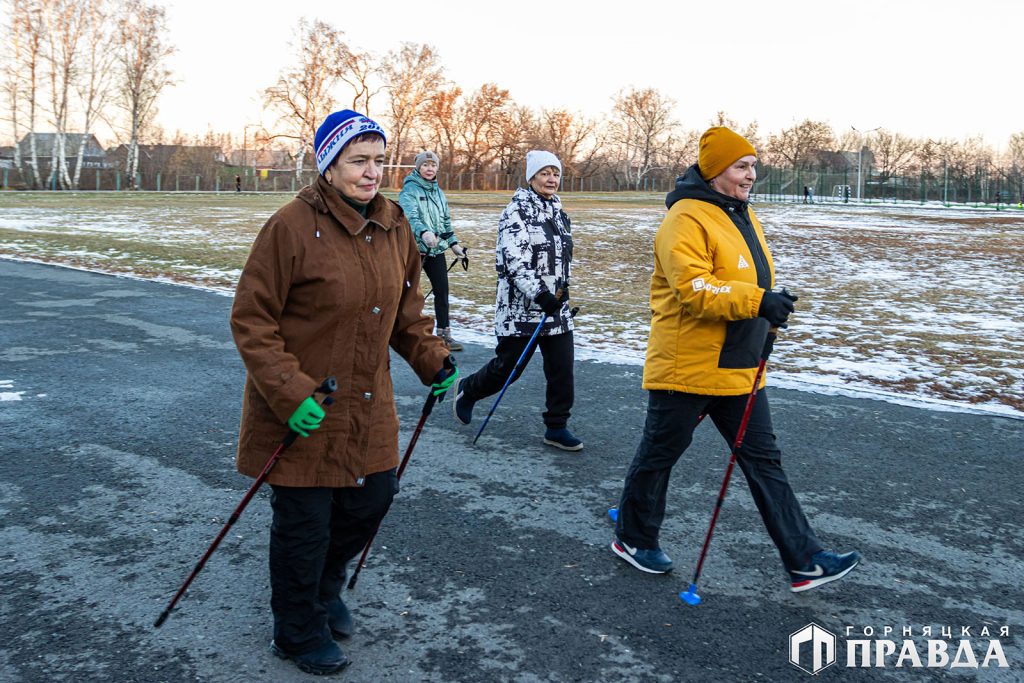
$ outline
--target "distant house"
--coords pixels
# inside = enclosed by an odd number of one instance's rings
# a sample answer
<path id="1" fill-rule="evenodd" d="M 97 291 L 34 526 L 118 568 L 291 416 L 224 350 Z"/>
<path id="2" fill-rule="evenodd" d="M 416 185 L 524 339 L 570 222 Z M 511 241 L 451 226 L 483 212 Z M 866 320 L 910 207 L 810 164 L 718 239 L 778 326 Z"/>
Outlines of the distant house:
<path id="1" fill-rule="evenodd" d="M 104 169 L 110 167 L 106 153 L 94 135 L 77 133 L 66 133 L 64 137 L 65 143 L 65 157 L 69 169 L 74 169 L 77 165 L 77 159 L 83 140 L 85 144 L 82 167 L 86 169 Z M 38 132 L 34 134 L 35 140 L 36 157 L 41 169 L 49 169 L 53 167 L 57 137 L 57 133 L 42 133 Z M 26 134 L 18 143 L 23 164 L 27 164 L 31 154 L 31 134 Z"/>
<path id="2" fill-rule="evenodd" d="M 224 164 L 227 159 L 219 146 L 201 146 L 168 144 L 138 145 L 139 172 L 144 176 L 150 176 L 159 173 L 167 176 L 176 175 L 192 175 L 213 176 Z M 106 153 L 114 167 L 123 172 L 127 167 L 128 145 L 121 144 Z"/>
<path id="3" fill-rule="evenodd" d="M 15 167 L 14 162 L 14 156 L 15 146 L 0 146 L 0 169 L 12 169 Z"/>
<path id="4" fill-rule="evenodd" d="M 295 166 L 295 161 L 291 154 L 285 150 L 263 149 L 257 150 L 237 149 L 231 151 L 228 158 L 231 166 L 246 168 L 254 168 L 258 171 L 283 170 L 293 170 Z M 312 163 L 312 156 L 307 154 L 306 158 Z"/>

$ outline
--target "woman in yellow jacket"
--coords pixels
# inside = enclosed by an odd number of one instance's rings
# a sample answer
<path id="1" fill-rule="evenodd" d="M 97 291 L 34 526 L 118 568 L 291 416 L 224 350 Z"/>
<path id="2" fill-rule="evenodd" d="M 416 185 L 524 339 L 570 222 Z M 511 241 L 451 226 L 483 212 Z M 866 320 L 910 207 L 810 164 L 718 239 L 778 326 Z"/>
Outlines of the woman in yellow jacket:
<path id="1" fill-rule="evenodd" d="M 796 300 L 773 292 L 774 266 L 759 222 L 747 204 L 756 173 L 756 151 L 749 141 L 725 127 L 714 127 L 704 133 L 700 142 L 698 163 L 688 169 L 665 200 L 669 211 L 656 233 L 654 249 L 655 263 L 650 296 L 652 319 L 642 386 L 649 391 L 649 405 L 642 439 L 627 475 L 619 506 L 613 551 L 633 566 L 648 573 L 668 573 L 673 565 L 658 543 L 671 468 L 690 444 L 699 414 L 706 413 L 729 444 L 733 444 L 755 376 L 769 329 L 785 324 Z M 860 561 L 860 553 L 835 554 L 824 550 L 809 525 L 786 478 L 772 427 L 768 398 L 762 388 L 753 407 L 743 443 L 737 457 L 765 525 L 791 578 L 791 591 L 800 592 L 842 577 Z"/>

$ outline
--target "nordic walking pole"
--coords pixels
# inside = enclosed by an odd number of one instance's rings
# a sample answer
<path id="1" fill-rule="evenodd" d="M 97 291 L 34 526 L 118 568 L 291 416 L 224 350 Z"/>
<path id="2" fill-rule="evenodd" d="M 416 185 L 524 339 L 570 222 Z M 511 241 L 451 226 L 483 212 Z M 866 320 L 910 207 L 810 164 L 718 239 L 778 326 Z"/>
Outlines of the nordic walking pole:
<path id="1" fill-rule="evenodd" d="M 543 326 L 546 322 L 549 316 L 545 313 L 530 339 L 526 347 L 517 361 L 503 387 L 493 403 L 489 412 L 473 440 L 472 444 L 476 443 L 501 400 L 505 392 L 512 382 L 517 370 L 520 366 L 533 350 L 534 344 Z M 579 310 L 579 307 L 574 307 L 570 312 L 570 317 L 575 317 Z M 562 294 L 562 289 L 556 290 L 556 295 L 560 298 Z"/>
<path id="2" fill-rule="evenodd" d="M 154 628 L 159 628 L 166 620 L 177 603 L 205 565 L 207 561 L 239 517 L 258 489 L 262 485 L 277 462 L 286 449 L 292 445 L 299 435 L 297 432 L 290 430 L 265 465 L 259 476 L 247 492 L 226 523 L 197 564 L 187 579 L 154 623 Z M 320 404 L 325 407 L 333 404 L 333 398 L 329 395 L 337 389 L 336 379 L 332 376 L 325 379 L 313 394 L 313 398 Z"/>
<path id="3" fill-rule="evenodd" d="M 549 316 L 545 313 L 516 363 L 491 407 L 489 412 L 473 440 L 472 444 L 475 444 L 485 428 L 507 389 L 515 376 L 517 371 L 525 359 L 534 349 L 534 344 Z"/>
<path id="4" fill-rule="evenodd" d="M 742 445 L 748 423 L 757 395 L 760 382 L 764 372 L 767 360 L 771 352 L 778 333 L 778 328 L 771 328 L 768 333 L 754 381 L 752 389 L 748 397 L 743 415 L 735 437 L 727 467 L 692 581 L 687 590 L 679 594 L 680 599 L 691 605 L 699 605 L 702 600 L 696 591 L 698 582 L 720 510 L 723 505 L 728 486 L 737 458 L 737 454 Z"/>
<path id="5" fill-rule="evenodd" d="M 438 399 L 431 390 L 423 407 L 420 419 L 414 431 L 396 474 L 396 479 L 400 480 L 426 421 Z M 350 591 L 354 588 L 360 573 L 365 564 L 370 548 L 383 520 L 382 518 L 367 541 L 353 575 L 346 586 Z"/>

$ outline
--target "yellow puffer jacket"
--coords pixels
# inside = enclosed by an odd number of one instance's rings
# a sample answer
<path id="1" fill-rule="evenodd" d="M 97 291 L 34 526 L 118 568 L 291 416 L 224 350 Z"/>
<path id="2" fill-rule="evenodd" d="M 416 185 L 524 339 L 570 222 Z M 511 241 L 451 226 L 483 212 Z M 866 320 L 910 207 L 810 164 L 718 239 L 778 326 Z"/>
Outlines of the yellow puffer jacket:
<path id="1" fill-rule="evenodd" d="M 642 386 L 648 390 L 669 390 L 706 395 L 740 395 L 750 392 L 770 324 L 757 316 L 762 296 L 774 283 L 774 267 L 760 224 L 745 202 L 712 191 L 693 165 L 677 182 L 676 188 L 667 198 L 668 213 L 656 233 L 654 249 L 655 267 L 651 282 L 650 303 L 652 318 Z"/>

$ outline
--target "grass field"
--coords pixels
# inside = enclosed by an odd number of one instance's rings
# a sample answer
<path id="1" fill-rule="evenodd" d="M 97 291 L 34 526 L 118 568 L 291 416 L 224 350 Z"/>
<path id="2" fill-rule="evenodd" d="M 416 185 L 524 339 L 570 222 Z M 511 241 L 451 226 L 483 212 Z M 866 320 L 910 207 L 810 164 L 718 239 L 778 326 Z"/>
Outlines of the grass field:
<path id="1" fill-rule="evenodd" d="M 798 312 L 772 358 L 774 376 L 822 386 L 891 391 L 903 395 L 947 400 L 1024 416 L 1024 215 L 1018 212 L 901 206 L 767 204 L 756 206 L 775 258 L 778 281 L 801 295 Z M 173 281 L 231 291 L 259 226 L 289 198 L 283 194 L 0 193 L 0 256 Z M 662 194 L 580 195 L 565 197 L 577 244 L 573 286 L 574 304 L 582 306 L 577 336 L 583 353 L 641 362 L 646 341 L 648 318 L 647 289 L 652 266 L 651 241 L 664 212 Z M 494 293 L 493 249 L 497 218 L 509 194 L 449 193 L 456 232 L 470 250 L 471 270 L 452 269 L 452 317 L 456 331 L 482 341 L 489 335 Z"/>

